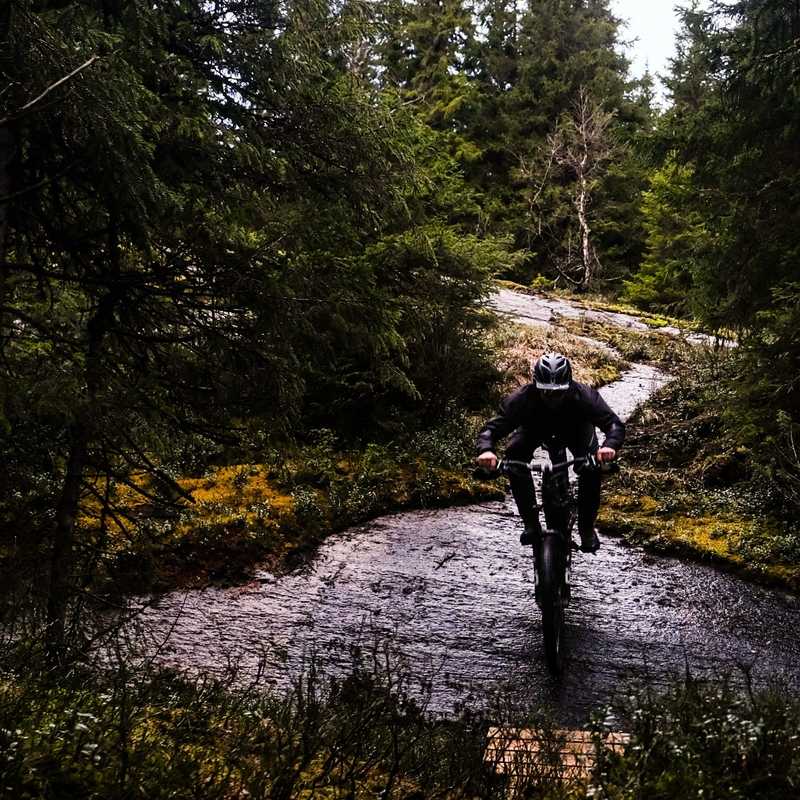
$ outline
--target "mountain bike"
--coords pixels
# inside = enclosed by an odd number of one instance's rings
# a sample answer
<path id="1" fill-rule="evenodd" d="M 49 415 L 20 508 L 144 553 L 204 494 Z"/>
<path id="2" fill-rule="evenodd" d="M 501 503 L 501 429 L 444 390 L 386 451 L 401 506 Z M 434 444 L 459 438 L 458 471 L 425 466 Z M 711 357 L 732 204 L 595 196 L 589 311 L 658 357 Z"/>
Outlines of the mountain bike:
<path id="1" fill-rule="evenodd" d="M 507 476 L 518 470 L 525 469 L 542 475 L 542 505 L 547 519 L 562 519 L 566 521 L 560 526 L 543 528 L 538 544 L 534 544 L 535 600 L 541 611 L 543 637 L 546 665 L 555 676 L 561 674 L 564 665 L 563 648 L 564 615 L 571 598 L 570 577 L 573 551 L 581 548 L 571 539 L 576 517 L 573 493 L 565 476 L 569 467 L 582 464 L 584 469 L 601 469 L 605 471 L 616 471 L 619 467 L 614 463 L 601 463 L 592 455 L 552 464 L 506 460 L 499 461 L 495 472 L 482 474 L 492 477 Z"/>

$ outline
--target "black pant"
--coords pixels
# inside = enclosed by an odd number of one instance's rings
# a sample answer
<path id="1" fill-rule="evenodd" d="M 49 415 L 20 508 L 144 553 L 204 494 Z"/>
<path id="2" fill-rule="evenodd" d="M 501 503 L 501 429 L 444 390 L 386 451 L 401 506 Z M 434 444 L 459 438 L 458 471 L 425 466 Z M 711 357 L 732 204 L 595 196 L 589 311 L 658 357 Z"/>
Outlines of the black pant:
<path id="1" fill-rule="evenodd" d="M 589 421 L 568 431 L 546 432 L 528 428 L 520 428 L 513 434 L 505 451 L 506 458 L 513 460 L 530 461 L 536 448 L 541 445 L 546 448 L 553 464 L 566 460 L 565 448 L 569 449 L 573 457 L 578 458 L 597 451 L 598 443 L 594 426 Z M 578 526 L 580 532 L 588 532 L 593 529 L 600 503 L 601 476 L 599 470 L 582 470 L 578 469 Z M 564 470 L 553 474 L 549 492 L 543 498 L 547 527 L 563 529 L 567 522 L 568 472 Z M 533 480 L 530 472 L 525 471 L 510 477 L 512 493 L 521 517 L 526 524 L 537 524 L 536 497 Z"/>

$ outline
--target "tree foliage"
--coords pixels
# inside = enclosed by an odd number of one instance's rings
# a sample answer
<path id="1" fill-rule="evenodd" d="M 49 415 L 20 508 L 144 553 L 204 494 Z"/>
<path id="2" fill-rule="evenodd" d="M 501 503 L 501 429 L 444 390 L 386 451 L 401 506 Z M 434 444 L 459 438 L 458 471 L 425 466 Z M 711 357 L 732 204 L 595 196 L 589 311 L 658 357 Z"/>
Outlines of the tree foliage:
<path id="1" fill-rule="evenodd" d="M 796 346 L 797 268 L 800 244 L 797 209 L 800 198 L 800 119 L 798 115 L 800 55 L 800 8 L 777 0 L 744 0 L 733 3 L 714 3 L 707 9 L 691 8 L 683 12 L 683 30 L 669 85 L 674 103 L 660 122 L 659 141 L 668 158 L 654 178 L 645 202 L 649 250 L 639 273 L 628 285 L 629 296 L 650 307 L 689 310 L 709 326 L 739 332 L 744 347 L 742 365 L 733 382 L 735 406 L 727 410 L 731 423 L 755 449 L 767 477 L 785 490 L 784 498 L 796 509 L 798 498 L 796 488 L 800 467 L 796 449 L 800 415 L 795 398 L 800 362 Z"/>
<path id="2" fill-rule="evenodd" d="M 462 165 L 467 181 L 480 198 L 480 231 L 510 238 L 518 257 L 509 274 L 528 282 L 537 272 L 559 277 L 552 263 L 564 257 L 577 226 L 573 200 L 573 178 L 568 169 L 548 190 L 549 202 L 544 211 L 535 206 L 537 188 L 551 176 L 541 153 L 585 94 L 613 119 L 607 138 L 615 144 L 613 160 L 603 178 L 598 177 L 593 207 L 586 220 L 597 224 L 597 247 L 604 259 L 608 255 L 608 275 L 627 274 L 635 264 L 641 249 L 638 198 L 644 183 L 643 169 L 630 154 L 636 135 L 649 121 L 650 109 L 643 113 L 641 94 L 627 76 L 627 63 L 617 50 L 619 21 L 611 14 L 607 3 L 581 0 L 539 0 L 521 5 L 503 0 L 485 0 L 469 8 L 460 2 L 403 4 L 387 48 L 389 61 L 381 80 L 397 89 L 428 123 L 449 135 L 451 150 Z"/>
<path id="3" fill-rule="evenodd" d="M 705 215 L 695 207 L 691 168 L 686 165 L 679 165 L 670 159 L 651 176 L 649 189 L 643 194 L 642 203 L 647 250 L 636 276 L 625 283 L 625 295 L 636 305 L 649 310 L 662 310 L 677 316 L 691 316 L 690 293 L 693 282 L 693 266 L 709 235 Z"/>
<path id="4" fill-rule="evenodd" d="M 171 457 L 184 441 L 238 445 L 243 421 L 258 421 L 270 440 L 306 425 L 322 409 L 349 433 L 368 432 L 405 407 L 440 415 L 449 402 L 463 402 L 468 381 L 443 382 L 451 360 L 460 368 L 481 370 L 484 356 L 474 339 L 482 324 L 473 309 L 486 290 L 490 266 L 503 257 L 501 245 L 436 229 L 452 198 L 471 214 L 448 154 L 397 102 L 352 70 L 352 48 L 371 30 L 369 8 L 352 3 L 334 7 L 320 0 L 284 4 L 237 1 L 209 3 L 43 4 L 17 0 L 4 12 L 2 34 L 12 58 L 5 60 L 0 113 L 2 186 L 0 305 L 2 336 L 4 461 L 14 469 L 3 477 L 5 494 L 13 499 L 32 474 L 52 474 L 40 501 L 55 511 L 46 521 L 51 563 L 48 614 L 56 650 L 64 639 L 69 596 L 79 579 L 75 553 L 101 552 L 110 515 L 124 525 L 124 512 L 110 501 L 113 483 L 129 484 L 157 500 L 175 498 Z M 78 509 L 92 496 L 102 509 L 95 529 L 79 531 Z M 29 504 L 11 500 L 3 510 L 6 524 L 31 522 Z M 432 331 L 443 347 L 422 366 L 416 359 L 432 341 Z M 383 257 L 403 242 L 414 243 L 408 258 Z M 147 488 L 130 477 L 142 469 L 152 476 Z"/>

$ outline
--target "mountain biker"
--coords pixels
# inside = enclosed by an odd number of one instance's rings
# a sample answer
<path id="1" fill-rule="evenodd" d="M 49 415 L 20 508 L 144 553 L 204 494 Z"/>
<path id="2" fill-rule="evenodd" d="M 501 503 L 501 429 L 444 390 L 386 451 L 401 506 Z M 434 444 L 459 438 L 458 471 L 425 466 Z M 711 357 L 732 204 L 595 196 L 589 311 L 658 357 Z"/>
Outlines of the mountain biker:
<path id="1" fill-rule="evenodd" d="M 499 414 L 487 422 L 477 437 L 477 464 L 484 469 L 493 470 L 497 467 L 496 447 L 499 440 L 513 433 L 505 452 L 507 459 L 529 462 L 538 446 L 545 446 L 553 463 L 565 460 L 564 447 L 568 448 L 575 459 L 594 454 L 598 462 L 613 462 L 624 440 L 625 426 L 594 388 L 572 380 L 571 364 L 563 354 L 553 352 L 542 355 L 533 366 L 533 380 L 502 399 Z M 601 473 L 595 469 L 582 469 L 575 467 L 578 477 L 578 528 L 582 551 L 595 553 L 600 545 L 594 525 L 600 503 Z M 509 475 L 513 497 L 525 527 L 519 541 L 523 544 L 539 545 L 541 531 L 533 479 L 528 469 Z M 561 472 L 562 489 L 544 503 L 547 527 L 561 529 L 566 527 L 568 509 L 564 503 L 563 482 L 568 481 L 566 472 Z M 599 447 L 595 427 L 599 427 L 605 434 L 603 445 Z"/>

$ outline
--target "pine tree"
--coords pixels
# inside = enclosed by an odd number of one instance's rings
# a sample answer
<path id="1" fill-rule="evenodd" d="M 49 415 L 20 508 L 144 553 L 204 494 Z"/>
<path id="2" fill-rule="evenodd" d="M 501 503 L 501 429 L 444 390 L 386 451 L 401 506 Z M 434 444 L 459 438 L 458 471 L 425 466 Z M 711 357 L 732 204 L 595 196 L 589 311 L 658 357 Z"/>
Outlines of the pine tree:
<path id="1" fill-rule="evenodd" d="M 627 63 L 615 50 L 618 23 L 604 2 L 579 2 L 575 0 L 543 0 L 520 7 L 512 3 L 490 2 L 480 9 L 486 32 L 478 47 L 475 74 L 480 87 L 479 103 L 471 115 L 467 135 L 480 149 L 482 157 L 469 166 L 469 177 L 484 196 L 487 229 L 513 236 L 516 247 L 527 254 L 517 278 L 529 279 L 535 270 L 553 274 L 552 261 L 562 259 L 570 247 L 571 225 L 575 219 L 569 185 L 560 185 L 548 171 L 551 149 L 547 140 L 573 109 L 583 90 L 616 119 L 609 131 L 610 138 L 623 143 L 631 138 L 630 130 L 642 123 L 626 79 Z M 623 146 L 609 171 L 617 180 L 599 183 L 593 217 L 601 221 L 607 208 L 613 209 L 597 243 L 603 252 L 612 247 L 616 258 L 626 251 L 620 247 L 618 219 L 636 217 L 641 177 L 627 182 L 618 174 L 638 166 L 628 160 Z M 637 226 L 625 223 L 628 232 Z M 627 270 L 631 261 L 621 261 Z"/>
<path id="2" fill-rule="evenodd" d="M 662 152 L 668 154 L 667 168 L 653 182 L 653 206 L 648 214 L 651 247 L 641 272 L 628 288 L 641 301 L 672 304 L 681 288 L 689 287 L 688 306 L 709 326 L 738 331 L 741 340 L 739 370 L 730 386 L 734 400 L 726 410 L 741 439 L 748 442 L 773 486 L 796 513 L 800 468 L 794 443 L 800 433 L 800 414 L 795 397 L 800 364 L 796 344 L 798 255 L 800 251 L 796 214 L 800 189 L 798 66 L 800 62 L 800 8 L 776 0 L 744 0 L 734 3 L 713 3 L 709 9 L 691 8 L 683 12 L 683 28 L 669 86 L 674 103 L 658 125 Z"/>
<path id="3" fill-rule="evenodd" d="M 414 3 L 400 4 L 396 10 L 390 36 L 381 49 L 384 72 L 382 77 L 384 85 L 396 88 L 403 93 L 405 101 L 420 108 L 431 127 L 444 130 L 449 128 L 453 117 L 470 98 L 471 86 L 465 73 L 465 54 L 469 51 L 474 35 L 474 26 L 471 13 L 461 0 L 423 0 Z"/>
<path id="4" fill-rule="evenodd" d="M 456 353 L 471 346 L 463 338 L 477 323 L 473 307 L 484 290 L 487 260 L 451 238 L 430 252 L 422 246 L 406 272 L 369 249 L 425 225 L 438 211 L 425 193 L 447 185 L 447 174 L 421 180 L 414 152 L 426 148 L 416 122 L 351 70 L 352 43 L 364 36 L 369 14 L 310 0 L 281 5 L 247 2 L 97 4 L 87 1 L 46 6 L 19 0 L 0 30 L 14 57 L 4 63 L 8 85 L 0 98 L 0 182 L 9 211 L 0 221 L 4 239 L 2 315 L 2 378 L 8 433 L 0 443 L 8 469 L 2 479 L 9 496 L 35 472 L 52 471 L 57 479 L 50 492 L 56 520 L 47 536 L 51 569 L 46 604 L 53 658 L 65 653 L 81 555 L 98 552 L 110 524 L 127 525 L 113 498 L 113 485 L 128 484 L 167 504 L 179 494 L 167 457 L 178 441 L 200 437 L 233 447 L 242 420 L 256 420 L 274 436 L 290 429 L 322 397 L 323 382 L 336 386 L 338 405 L 353 412 L 353 384 L 368 385 L 367 403 L 386 397 L 417 402 L 428 386 L 413 383 L 425 375 L 408 359 L 423 334 L 411 325 L 411 310 L 423 310 L 424 291 L 436 285 L 428 269 L 437 264 L 439 287 L 449 286 L 449 344 Z M 98 529 L 83 528 L 77 516 L 82 502 L 92 494 L 103 509 Z M 151 474 L 150 489 L 130 480 L 138 469 Z"/>
<path id="5" fill-rule="evenodd" d="M 690 167 L 680 166 L 670 160 L 652 175 L 649 188 L 643 195 L 644 226 L 647 232 L 646 255 L 635 277 L 625 283 L 625 294 L 630 301 L 643 308 L 683 316 L 691 316 L 691 293 L 693 285 L 693 271 L 699 255 L 707 244 L 708 231 L 705 216 L 695 209 Z"/>

